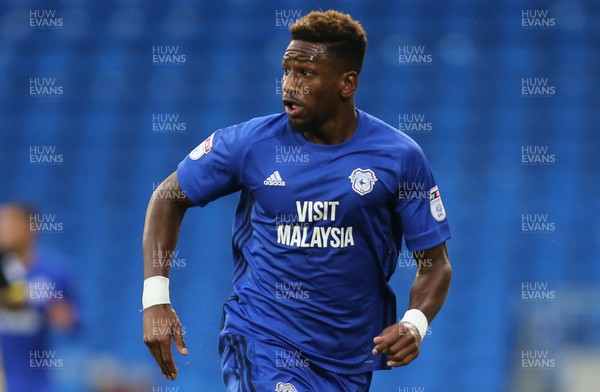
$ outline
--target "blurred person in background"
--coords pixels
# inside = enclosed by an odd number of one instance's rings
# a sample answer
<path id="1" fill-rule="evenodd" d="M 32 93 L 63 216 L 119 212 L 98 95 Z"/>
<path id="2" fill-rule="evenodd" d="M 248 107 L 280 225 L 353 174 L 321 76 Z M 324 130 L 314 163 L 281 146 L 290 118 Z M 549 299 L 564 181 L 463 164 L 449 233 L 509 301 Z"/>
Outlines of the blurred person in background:
<path id="1" fill-rule="evenodd" d="M 59 331 L 72 331 L 77 323 L 77 314 L 68 272 L 63 264 L 62 257 L 54 252 L 37 245 L 37 232 L 44 229 L 37 223 L 35 208 L 21 203 L 0 204 L 0 349 L 1 353 L 0 380 L 0 391 L 13 392 L 42 392 L 53 391 L 50 372 L 60 370 L 64 365 L 63 360 L 49 345 L 49 333 L 51 329 Z"/>

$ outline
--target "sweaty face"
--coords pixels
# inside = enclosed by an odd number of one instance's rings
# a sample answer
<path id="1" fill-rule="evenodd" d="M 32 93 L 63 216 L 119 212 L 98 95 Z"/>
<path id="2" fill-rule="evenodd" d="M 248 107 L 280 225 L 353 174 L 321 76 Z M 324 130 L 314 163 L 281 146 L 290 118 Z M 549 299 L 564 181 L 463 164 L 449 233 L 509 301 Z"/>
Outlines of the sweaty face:
<path id="1" fill-rule="evenodd" d="M 295 131 L 309 133 L 318 131 L 322 124 L 335 113 L 340 102 L 339 87 L 340 75 L 327 52 L 326 45 L 296 40 L 292 40 L 286 50 L 282 64 L 283 69 L 282 90 L 283 94 L 282 98 L 285 110 L 288 116 L 290 127 Z"/>

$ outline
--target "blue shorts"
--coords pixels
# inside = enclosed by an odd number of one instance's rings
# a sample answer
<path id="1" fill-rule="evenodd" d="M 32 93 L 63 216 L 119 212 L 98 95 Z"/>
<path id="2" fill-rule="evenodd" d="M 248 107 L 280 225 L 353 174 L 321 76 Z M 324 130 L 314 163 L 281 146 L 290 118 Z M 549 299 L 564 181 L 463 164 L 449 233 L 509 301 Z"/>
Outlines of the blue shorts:
<path id="1" fill-rule="evenodd" d="M 303 357 L 301 352 L 295 351 L 275 342 L 265 342 L 247 338 L 241 335 L 222 332 L 219 336 L 219 351 L 224 382 L 228 392 L 368 392 L 371 383 L 372 372 L 363 373 L 354 375 L 343 375 L 324 370 L 310 363 Z"/>

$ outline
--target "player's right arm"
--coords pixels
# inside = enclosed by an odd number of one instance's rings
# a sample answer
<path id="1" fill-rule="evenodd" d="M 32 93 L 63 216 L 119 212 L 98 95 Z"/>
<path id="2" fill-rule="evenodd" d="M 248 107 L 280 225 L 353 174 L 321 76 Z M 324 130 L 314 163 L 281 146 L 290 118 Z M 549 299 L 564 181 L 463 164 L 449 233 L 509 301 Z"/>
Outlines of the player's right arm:
<path id="1" fill-rule="evenodd" d="M 239 191 L 242 185 L 241 175 L 242 161 L 245 150 L 249 144 L 248 133 L 245 128 L 249 122 L 215 131 L 186 156 L 180 163 L 176 172 L 167 178 L 155 191 L 147 209 L 143 240 L 144 264 L 144 340 L 165 377 L 172 380 L 178 376 L 171 351 L 171 338 L 181 355 L 187 355 L 187 350 L 182 334 L 182 327 L 168 297 L 168 280 L 170 263 L 169 255 L 173 255 L 182 221 L 187 209 L 192 206 L 203 206 L 220 197 Z M 260 119 L 255 119 L 253 123 L 260 122 Z M 159 294 L 147 296 L 146 293 Z"/>
<path id="2" fill-rule="evenodd" d="M 155 276 L 169 277 L 170 262 L 169 258 L 173 253 L 178 240 L 179 230 L 185 213 L 188 208 L 195 204 L 186 197 L 180 186 L 176 172 L 168 176 L 154 192 L 147 208 L 143 237 L 144 275 L 144 279 Z M 146 308 L 143 312 L 143 339 L 166 379 L 174 380 L 177 376 L 177 371 L 171 350 L 171 339 L 173 339 L 178 352 L 184 356 L 188 353 L 182 332 L 182 326 L 176 313 L 170 304 L 158 304 Z M 164 197 L 166 189 L 169 193 L 169 197 Z"/>

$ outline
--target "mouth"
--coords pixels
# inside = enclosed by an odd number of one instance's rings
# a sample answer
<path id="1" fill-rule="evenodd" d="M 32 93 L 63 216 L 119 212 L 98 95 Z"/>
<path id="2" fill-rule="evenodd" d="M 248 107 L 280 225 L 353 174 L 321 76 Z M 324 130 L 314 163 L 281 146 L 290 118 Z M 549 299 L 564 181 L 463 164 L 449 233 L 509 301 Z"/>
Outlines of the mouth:
<path id="1" fill-rule="evenodd" d="M 287 98 L 282 99 L 284 106 L 286 114 L 291 117 L 295 117 L 298 116 L 303 109 L 303 104 L 295 99 Z"/>

